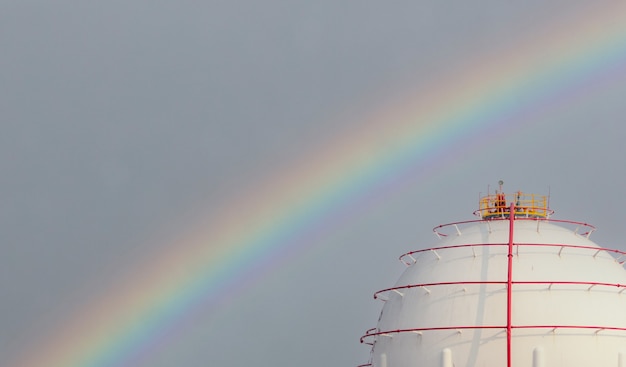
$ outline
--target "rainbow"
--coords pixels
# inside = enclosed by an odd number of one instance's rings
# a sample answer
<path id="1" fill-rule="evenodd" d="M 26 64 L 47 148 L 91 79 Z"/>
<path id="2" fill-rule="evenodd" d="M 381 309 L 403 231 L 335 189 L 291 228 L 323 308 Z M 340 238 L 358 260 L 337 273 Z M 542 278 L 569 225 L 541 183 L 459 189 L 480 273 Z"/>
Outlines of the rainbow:
<path id="1" fill-rule="evenodd" d="M 508 125 L 517 120 L 527 118 L 555 104 L 567 102 L 572 93 L 588 92 L 589 86 L 602 87 L 612 74 L 626 70 L 626 5 L 616 3 L 611 8 L 597 9 L 565 24 L 556 24 L 552 34 L 518 43 L 509 53 L 495 55 L 471 64 L 465 70 L 409 96 L 401 106 L 380 112 L 363 123 L 359 131 L 339 136 L 282 173 L 259 183 L 251 190 L 228 202 L 227 209 L 217 220 L 179 240 L 135 270 L 133 278 L 83 309 L 65 329 L 57 331 L 14 362 L 10 367 L 111 367 L 131 364 L 132 360 L 156 345 L 189 316 L 198 305 L 218 304 L 228 292 L 235 292 L 249 277 L 246 269 L 270 268 L 282 260 L 277 253 L 295 253 L 305 234 L 323 229 L 333 218 L 350 213 L 348 208 L 407 175 L 415 175 L 415 167 L 428 165 L 430 160 L 456 141 Z"/>

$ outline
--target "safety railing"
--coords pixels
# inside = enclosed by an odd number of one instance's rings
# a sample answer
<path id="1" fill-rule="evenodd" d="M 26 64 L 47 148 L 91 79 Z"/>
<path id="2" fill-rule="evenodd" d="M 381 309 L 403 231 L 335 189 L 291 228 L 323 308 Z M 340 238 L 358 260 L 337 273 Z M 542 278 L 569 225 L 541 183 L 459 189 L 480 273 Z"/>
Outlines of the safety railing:
<path id="1" fill-rule="evenodd" d="M 626 262 L 626 252 L 615 249 L 609 248 L 591 246 L 564 244 L 548 244 L 526 243 L 515 243 L 514 246 L 518 248 L 521 247 L 546 247 L 558 249 L 557 255 L 560 257 L 565 249 L 583 249 L 593 251 L 592 257 L 596 257 L 600 252 L 604 251 L 613 255 L 616 262 L 622 265 Z M 476 256 L 475 247 L 505 247 L 509 245 L 506 243 L 493 243 L 491 244 L 463 244 L 457 245 L 436 247 L 411 251 L 401 255 L 398 260 L 407 266 L 414 264 L 417 260 L 414 255 L 421 254 L 427 252 L 433 253 L 437 258 L 441 259 L 441 252 L 444 250 L 463 248 L 468 248 L 472 250 L 472 255 Z"/>
<path id="2" fill-rule="evenodd" d="M 417 284 L 410 284 L 388 288 L 378 291 L 374 295 L 374 299 L 379 299 L 386 300 L 385 293 L 393 292 L 403 297 L 405 296 L 401 291 L 414 288 L 422 288 L 427 293 L 431 292 L 428 287 L 444 286 L 449 285 L 491 285 L 496 284 L 507 285 L 507 280 L 503 280 L 501 281 L 463 281 L 437 282 Z M 589 291 L 596 286 L 602 286 L 620 289 L 617 293 L 620 294 L 626 289 L 626 284 L 601 282 L 577 281 L 512 281 L 511 285 L 548 285 L 547 290 L 552 290 L 553 285 L 582 285 L 589 286 L 585 289 Z"/>
<path id="3" fill-rule="evenodd" d="M 421 335 L 426 331 L 456 330 L 460 334 L 461 330 L 484 329 L 501 329 L 502 334 L 507 332 L 507 325 L 458 325 L 456 326 L 428 327 L 429 328 L 414 328 L 390 330 L 378 331 L 367 333 L 360 338 L 360 342 L 364 344 L 373 345 L 373 339 L 379 336 L 393 337 L 395 334 L 410 333 Z M 554 333 L 559 329 L 595 330 L 594 335 L 599 335 L 600 332 L 605 331 L 615 331 L 626 332 L 626 327 L 619 327 L 603 325 L 558 325 L 512 325 L 510 329 L 550 329 L 550 332 Z"/>
<path id="4" fill-rule="evenodd" d="M 566 220 L 560 220 L 530 217 L 516 217 L 514 221 L 533 221 L 537 223 L 537 230 L 540 231 L 540 224 L 546 222 L 562 224 L 571 228 L 574 233 L 588 238 L 596 229 L 596 227 L 588 223 Z M 449 236 L 452 233 L 445 233 L 450 232 L 457 235 L 461 235 L 463 229 L 472 224 L 483 223 L 491 229 L 491 220 L 486 220 L 481 219 L 477 220 L 460 221 L 439 225 L 433 228 L 433 231 L 438 238 L 443 238 Z M 494 220 L 499 218 L 491 218 Z"/>
<path id="5" fill-rule="evenodd" d="M 530 194 L 518 192 L 514 194 L 497 193 L 493 195 L 488 195 L 479 199 L 479 209 L 473 213 L 484 219 L 507 218 L 510 214 L 510 203 L 514 203 L 514 213 L 516 217 L 535 218 L 547 218 L 555 212 L 548 208 L 548 197 L 544 195 Z"/>

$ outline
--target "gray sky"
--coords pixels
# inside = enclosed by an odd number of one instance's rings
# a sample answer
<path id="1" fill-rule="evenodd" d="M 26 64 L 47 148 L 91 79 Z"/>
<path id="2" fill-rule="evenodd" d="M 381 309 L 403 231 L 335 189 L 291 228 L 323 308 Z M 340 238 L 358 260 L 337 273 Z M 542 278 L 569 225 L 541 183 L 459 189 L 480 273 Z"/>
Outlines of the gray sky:
<path id="1" fill-rule="evenodd" d="M 200 221 L 210 221 L 252 183 L 282 174 L 280 168 L 296 163 L 346 131 L 359 131 L 361 120 L 405 97 L 490 56 L 515 52 L 517 42 L 531 42 L 553 33 L 566 18 L 581 18 L 611 2 L 546 1 L 505 2 L 381 1 L 247 2 L 219 1 L 4 1 L 0 3 L 0 173 L 0 365 L 4 366 L 23 353 L 38 353 L 50 332 L 59 330 L 96 296 L 115 287 L 120 274 L 133 275 L 133 269 L 147 257 L 162 250 Z M 381 304 L 371 298 L 375 291 L 392 285 L 403 269 L 397 255 L 435 243 L 430 228 L 445 222 L 470 219 L 479 195 L 502 178 L 512 189 L 550 195 L 556 217 L 594 223 L 599 229 L 591 238 L 603 246 L 626 250 L 621 235 L 626 182 L 624 157 L 626 74 L 614 73 L 600 84 L 580 91 L 516 126 L 514 136 L 495 132 L 491 147 L 482 146 L 485 140 L 475 135 L 433 158 L 445 167 L 427 178 L 422 177 L 363 206 L 367 209 L 321 235 L 313 246 L 301 251 L 234 296 L 227 308 L 201 310 L 149 356 L 132 362 L 134 366 L 355 366 L 368 361 L 369 349 L 359 343 L 359 336 L 375 324 Z"/>

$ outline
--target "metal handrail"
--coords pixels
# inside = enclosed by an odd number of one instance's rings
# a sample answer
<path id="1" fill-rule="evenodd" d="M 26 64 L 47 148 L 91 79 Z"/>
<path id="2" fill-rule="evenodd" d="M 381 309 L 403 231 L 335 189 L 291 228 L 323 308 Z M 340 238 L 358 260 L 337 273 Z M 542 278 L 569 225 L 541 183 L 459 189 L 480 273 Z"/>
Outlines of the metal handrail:
<path id="1" fill-rule="evenodd" d="M 431 248 L 417 250 L 405 253 L 399 257 L 399 261 L 409 266 L 416 262 L 409 263 L 404 259 L 408 257 L 415 259 L 412 255 L 425 252 L 435 252 L 439 258 L 441 256 L 435 251 L 468 247 L 470 248 L 477 247 L 506 246 L 509 245 L 506 243 L 495 243 L 491 244 L 463 244 L 459 245 L 435 247 Z M 570 248 L 592 250 L 596 252 L 603 251 L 611 253 L 618 254 L 620 258 L 626 256 L 626 252 L 615 249 L 599 247 L 579 245 L 561 244 L 548 244 L 526 243 L 515 243 L 515 246 L 522 247 L 555 247 L 561 249 L 566 248 Z M 621 264 L 625 261 L 619 262 L 617 257 L 615 260 Z"/>
<path id="2" fill-rule="evenodd" d="M 588 223 L 568 220 L 560 220 L 541 218 L 527 217 L 515 217 L 516 221 L 522 220 L 523 221 L 527 221 L 548 222 L 572 225 L 576 226 L 574 231 L 576 234 L 580 227 L 587 228 L 586 232 L 579 234 L 584 236 L 589 237 L 591 233 L 595 231 L 596 227 Z M 460 230 L 459 226 L 463 226 L 476 223 L 488 223 L 494 220 L 504 220 L 508 219 L 508 216 L 493 218 L 491 220 L 487 221 L 483 219 L 462 221 L 453 222 L 439 225 L 433 228 L 433 232 L 440 238 L 449 236 L 449 234 L 439 231 L 444 228 L 454 227 L 455 233 L 459 234 Z"/>
<path id="3" fill-rule="evenodd" d="M 522 217 L 547 218 L 555 212 L 548 208 L 548 197 L 544 195 L 530 194 L 518 191 L 514 194 L 505 194 L 501 192 L 493 195 L 488 195 L 480 198 L 479 203 L 479 209 L 473 213 L 484 219 L 488 219 L 508 216 L 509 212 L 509 203 L 513 203 L 515 207 L 515 215 Z"/>
<path id="4" fill-rule="evenodd" d="M 500 284 L 506 285 L 508 281 L 504 280 L 499 281 L 460 281 L 440 282 L 413 284 L 392 287 L 380 290 L 374 293 L 374 299 L 382 299 L 381 294 L 388 292 L 414 288 L 423 288 L 437 286 L 453 285 Z M 517 281 L 513 280 L 511 285 L 531 285 L 536 284 L 540 285 L 545 284 L 551 285 L 547 289 L 551 289 L 552 285 L 587 285 L 591 286 L 586 290 L 589 290 L 595 286 L 603 286 L 619 288 L 623 288 L 619 293 L 623 292 L 626 288 L 626 284 L 601 282 L 581 281 Z"/>
<path id="5" fill-rule="evenodd" d="M 419 328 L 401 329 L 381 331 L 361 336 L 360 342 L 366 344 L 370 345 L 374 344 L 366 341 L 367 338 L 383 335 L 387 335 L 405 333 L 415 333 L 420 334 L 424 331 L 455 330 L 488 329 L 502 329 L 502 331 L 506 331 L 507 327 L 506 325 L 484 325 L 480 326 L 474 325 L 464 325 L 462 326 L 447 326 L 441 327 Z M 596 336 L 601 330 L 626 331 L 626 327 L 603 326 L 599 325 L 512 325 L 511 329 L 551 329 L 555 331 L 558 329 L 596 329 Z"/>

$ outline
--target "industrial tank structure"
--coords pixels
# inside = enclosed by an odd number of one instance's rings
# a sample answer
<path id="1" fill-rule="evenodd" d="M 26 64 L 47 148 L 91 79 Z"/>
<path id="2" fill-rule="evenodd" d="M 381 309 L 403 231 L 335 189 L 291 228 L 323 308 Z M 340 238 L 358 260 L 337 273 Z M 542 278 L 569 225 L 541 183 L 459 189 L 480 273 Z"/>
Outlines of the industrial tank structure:
<path id="1" fill-rule="evenodd" d="M 597 245 L 588 238 L 596 228 L 586 223 L 563 220 L 552 220 L 547 196 L 522 193 L 506 194 L 501 190 L 480 198 L 479 207 L 474 213 L 480 219 L 437 226 L 433 230 L 440 240 L 435 246 L 402 254 L 399 259 L 407 266 L 395 286 L 375 292 L 374 298 L 385 301 L 377 325 L 361 336 L 361 342 L 371 345 L 370 362 L 359 367 L 573 367 L 609 366 L 626 367 L 626 270 L 623 266 L 626 253 Z"/>

